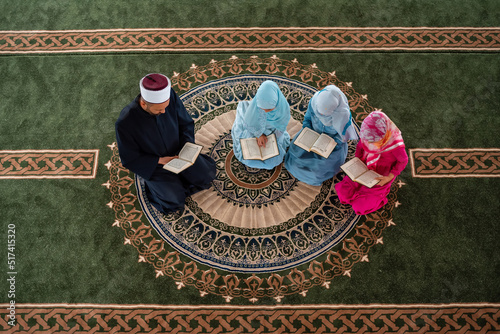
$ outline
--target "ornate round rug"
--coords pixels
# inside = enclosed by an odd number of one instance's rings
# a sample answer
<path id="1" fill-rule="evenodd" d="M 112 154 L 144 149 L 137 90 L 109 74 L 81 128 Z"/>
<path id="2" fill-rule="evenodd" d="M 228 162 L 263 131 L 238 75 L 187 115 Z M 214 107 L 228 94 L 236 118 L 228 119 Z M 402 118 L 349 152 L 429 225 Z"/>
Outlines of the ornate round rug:
<path id="1" fill-rule="evenodd" d="M 316 187 L 299 182 L 281 165 L 271 170 L 261 170 L 245 167 L 234 157 L 230 132 L 238 102 L 251 99 L 262 82 L 269 79 L 277 82 L 290 104 L 292 117 L 287 130 L 292 137 L 299 131 L 309 100 L 316 91 L 329 84 L 335 84 L 347 95 L 354 119 L 359 124 L 374 108 L 368 105 L 366 96 L 354 92 L 352 84 L 338 80 L 334 72 L 322 72 L 314 65 L 301 65 L 295 60 L 281 60 L 276 57 L 240 59 L 232 56 L 229 60 L 213 61 L 204 66 L 193 65 L 188 72 L 172 75 L 172 84 L 179 93 L 188 111 L 195 121 L 196 142 L 204 146 L 203 153 L 210 155 L 216 161 L 217 173 L 212 187 L 188 198 L 184 212 L 178 216 L 161 214 L 150 203 L 145 195 L 144 184 L 140 177 L 135 178 L 137 198 L 133 190 L 134 175 L 120 164 L 116 144 L 109 145 L 113 152 L 107 166 L 110 171 L 110 180 L 105 184 L 112 192 L 112 200 L 108 205 L 114 209 L 116 217 L 114 226 L 120 226 L 125 232 L 125 244 L 132 244 L 139 252 L 139 261 L 151 263 L 155 267 L 156 276 L 171 276 L 179 289 L 188 285 L 196 287 L 202 296 L 209 294 L 221 295 L 228 301 L 235 297 L 243 297 L 253 302 L 263 297 L 272 297 L 279 301 L 286 295 L 299 293 L 305 295 L 310 288 L 318 284 L 328 288 L 333 277 L 341 275 L 350 276 L 353 263 L 368 260 L 368 251 L 373 245 L 383 243 L 381 233 L 388 226 L 392 225 L 391 212 L 397 205 L 396 192 L 403 182 L 394 182 L 387 206 L 374 213 L 361 217 L 354 214 L 350 207 L 340 204 L 334 190 L 334 184 L 344 177 L 342 173 Z M 354 155 L 355 143 L 349 143 L 348 159 Z"/>
<path id="2" fill-rule="evenodd" d="M 300 130 L 307 103 L 315 92 L 314 88 L 291 79 L 275 76 L 250 74 L 234 76 L 202 84 L 182 95 L 181 99 L 196 122 L 196 142 L 203 145 L 206 153 L 215 160 L 218 169 L 212 188 L 193 195 L 186 203 L 186 208 L 181 217 L 166 216 L 158 212 L 147 200 L 143 181 L 137 177 L 137 187 L 142 208 L 153 227 L 175 249 L 188 257 L 212 267 L 235 272 L 270 272 L 291 268 L 313 259 L 340 242 L 360 218 L 351 209 L 338 201 L 333 186 L 337 179 L 325 181 L 322 186 L 314 187 L 298 181 L 281 165 L 271 170 L 263 170 L 246 167 L 235 158 L 232 150 L 231 127 L 235 118 L 236 105 L 240 101 L 252 99 L 261 83 L 270 79 L 278 84 L 291 106 L 293 118 L 287 129 L 292 137 Z M 354 150 L 355 143 L 350 143 L 350 152 Z"/>

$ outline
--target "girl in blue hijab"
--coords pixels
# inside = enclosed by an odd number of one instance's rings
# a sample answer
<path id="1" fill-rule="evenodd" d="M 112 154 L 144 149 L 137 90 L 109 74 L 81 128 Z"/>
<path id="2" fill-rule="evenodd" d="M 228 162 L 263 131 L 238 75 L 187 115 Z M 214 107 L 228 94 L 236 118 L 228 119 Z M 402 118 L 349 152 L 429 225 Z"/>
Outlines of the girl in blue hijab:
<path id="1" fill-rule="evenodd" d="M 233 150 L 236 158 L 248 167 L 263 169 L 271 169 L 278 165 L 282 162 L 287 149 L 290 143 L 290 136 L 286 130 L 290 117 L 290 107 L 284 96 L 275 82 L 269 80 L 262 83 L 258 89 L 254 98 L 250 101 L 242 101 L 238 103 L 236 117 L 235 121 L 232 127 Z M 266 136 L 275 133 L 277 141 L 280 154 L 276 156 L 263 161 L 259 160 L 249 160 L 243 159 L 241 148 L 240 139 L 249 138 L 257 138 L 260 145 L 264 145 L 267 141 Z"/>
<path id="2" fill-rule="evenodd" d="M 329 85 L 322 90 L 315 93 L 309 103 L 308 108 L 303 121 L 303 128 L 307 127 L 319 133 L 324 133 L 333 138 L 338 144 L 327 159 L 313 152 L 308 152 L 295 145 L 291 145 L 289 150 L 285 157 L 285 167 L 294 177 L 301 181 L 310 185 L 317 186 L 321 185 L 323 181 L 331 178 L 338 173 L 340 167 L 346 160 L 348 147 L 347 140 L 357 140 L 358 136 L 354 128 L 347 98 L 341 90 L 334 85 Z"/>

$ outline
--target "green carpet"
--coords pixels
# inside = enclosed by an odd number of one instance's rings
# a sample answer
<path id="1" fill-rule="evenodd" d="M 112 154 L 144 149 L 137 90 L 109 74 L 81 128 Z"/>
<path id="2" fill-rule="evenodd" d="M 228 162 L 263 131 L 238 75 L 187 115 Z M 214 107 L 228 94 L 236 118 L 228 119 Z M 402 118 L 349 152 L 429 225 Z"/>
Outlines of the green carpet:
<path id="1" fill-rule="evenodd" d="M 144 304 L 157 311 L 167 306 L 181 310 L 199 307 L 202 313 L 216 308 L 222 312 L 253 311 L 263 317 L 258 325 L 250 320 L 227 320 L 226 332 L 251 332 L 260 328 L 271 334 L 274 318 L 265 312 L 280 311 L 278 318 L 301 307 L 329 314 L 330 318 L 305 319 L 290 316 L 285 332 L 333 332 L 349 322 L 331 316 L 340 304 L 349 310 L 379 309 L 417 309 L 410 316 L 430 307 L 453 314 L 476 308 L 493 315 L 472 325 L 459 316 L 449 330 L 499 331 L 500 258 L 497 247 L 500 236 L 499 223 L 500 116 L 500 67 L 498 30 L 482 39 L 497 48 L 457 47 L 452 50 L 418 48 L 378 50 L 360 47 L 356 50 L 311 48 L 296 46 L 281 50 L 251 49 L 218 50 L 210 47 L 167 51 L 124 49 L 112 37 L 107 42 L 111 51 L 94 49 L 28 53 L 5 50 L 10 43 L 5 31 L 166 28 L 303 27 L 500 27 L 500 5 L 495 1 L 443 1 L 359 2 L 315 1 L 305 8 L 300 1 L 270 1 L 260 4 L 253 1 L 225 1 L 213 3 L 194 1 L 167 3 L 155 1 L 111 3 L 49 1 L 8 3 L 1 0 L 0 29 L 0 63 L 2 102 L 0 109 L 0 206 L 3 217 L 0 254 L 5 266 L 0 291 L 13 290 L 7 279 L 15 269 L 15 299 L 3 292 L 0 299 L 3 311 L 0 326 L 2 331 L 44 330 L 48 332 L 67 332 L 82 325 L 79 316 L 63 316 L 67 329 L 52 315 L 37 321 L 22 310 L 41 309 L 41 315 L 68 304 L 104 305 L 112 311 L 122 307 L 138 311 Z M 342 274 L 328 280 L 330 287 L 314 286 L 278 299 L 234 297 L 229 303 L 220 295 L 199 293 L 204 289 L 188 284 L 179 290 L 179 278 L 158 276 L 153 264 L 141 261 L 137 249 L 126 242 L 124 230 L 115 226 L 115 211 L 106 204 L 117 200 L 104 185 L 111 177 L 106 163 L 113 157 L 109 146 L 115 141 L 114 123 L 121 109 L 138 94 L 138 81 L 145 73 L 156 72 L 184 77 L 213 62 L 226 62 L 234 55 L 248 63 L 255 55 L 269 63 L 273 56 L 287 63 L 295 59 L 302 69 L 291 78 L 313 86 L 318 82 L 300 74 L 310 71 L 320 75 L 334 72 L 339 82 L 350 83 L 353 91 L 366 97 L 369 107 L 386 112 L 401 130 L 408 150 L 418 151 L 399 178 L 404 184 L 397 192 L 397 206 L 390 213 L 393 224 L 383 231 L 383 243 L 369 246 L 368 261 L 356 261 L 348 275 Z M 22 151 L 85 150 L 90 157 L 85 162 L 96 163 L 95 176 L 80 178 L 42 178 L 12 177 L 10 153 Z M 472 150 L 495 149 L 481 157 L 472 157 L 459 172 L 412 174 L 412 163 L 415 168 L 426 166 L 416 156 L 426 149 Z M 13 299 L 17 305 L 17 329 L 10 328 L 5 305 Z M 113 320 L 107 324 L 119 332 L 129 332 L 142 321 L 127 321 L 127 326 Z M 445 327 L 442 318 L 434 327 L 417 316 L 412 331 Z M 178 325 L 187 333 L 199 323 L 169 322 L 172 331 Z M 436 157 L 437 165 L 461 165 L 446 155 Z M 9 226 L 15 225 L 15 249 L 7 248 Z M 365 321 L 348 317 L 352 333 L 360 329 Z M 263 65 L 259 73 L 287 77 L 281 66 L 274 73 Z M 111 330 L 92 317 L 89 323 L 103 333 Z M 12 42 L 23 52 L 37 42 Z M 190 89 L 215 78 L 194 78 Z M 153 329 L 162 321 L 140 316 Z M 10 253 L 16 254 L 13 271 L 6 266 Z M 215 45 L 224 39 L 200 38 L 202 42 Z M 189 90 L 178 81 L 177 92 L 184 93 Z M 259 43 L 282 43 L 277 40 L 262 38 Z M 252 74 L 252 69 L 244 66 L 239 74 Z M 208 318 L 207 323 L 216 328 L 220 322 Z M 65 159 L 55 162 L 56 169 L 65 165 Z M 402 328 L 404 322 L 399 317 L 394 326 Z M 311 34 L 311 43 L 323 43 Z M 381 326 L 379 318 L 371 318 L 376 326 Z M 436 44 L 444 38 L 436 34 Z M 307 271 L 307 263 L 297 268 Z M 222 77 L 235 75 L 228 70 Z M 473 170 L 484 168 L 483 175 Z M 476 34 L 471 40 L 482 40 Z M 25 160 L 20 168 L 30 165 Z M 426 37 L 420 43 L 432 41 Z"/>

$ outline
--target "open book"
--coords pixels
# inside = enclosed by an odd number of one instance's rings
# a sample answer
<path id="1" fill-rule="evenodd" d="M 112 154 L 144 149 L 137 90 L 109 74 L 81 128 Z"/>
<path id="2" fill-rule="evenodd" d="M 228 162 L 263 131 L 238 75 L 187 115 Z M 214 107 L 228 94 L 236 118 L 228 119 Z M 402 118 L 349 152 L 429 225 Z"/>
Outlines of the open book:
<path id="1" fill-rule="evenodd" d="M 257 143 L 257 138 L 252 138 L 240 139 L 241 148 L 244 160 L 265 160 L 279 155 L 279 151 L 277 143 L 275 134 L 267 135 L 267 142 L 265 147 L 259 147 Z"/>
<path id="2" fill-rule="evenodd" d="M 371 188 L 377 184 L 378 184 L 380 180 L 376 180 L 375 178 L 383 176 L 369 169 L 357 156 L 341 166 L 341 169 L 354 181 L 366 186 L 366 187 Z"/>
<path id="3" fill-rule="evenodd" d="M 177 174 L 182 171 L 194 164 L 203 147 L 203 146 L 188 142 L 187 141 L 179 153 L 178 158 L 173 159 L 162 167 L 167 170 Z"/>
<path id="4" fill-rule="evenodd" d="M 320 155 L 325 158 L 328 158 L 332 151 L 333 151 L 337 144 L 334 139 L 329 136 L 325 134 L 320 134 L 311 129 L 307 127 L 304 127 L 294 142 L 294 144 L 305 150 L 309 152 L 311 151 Z"/>

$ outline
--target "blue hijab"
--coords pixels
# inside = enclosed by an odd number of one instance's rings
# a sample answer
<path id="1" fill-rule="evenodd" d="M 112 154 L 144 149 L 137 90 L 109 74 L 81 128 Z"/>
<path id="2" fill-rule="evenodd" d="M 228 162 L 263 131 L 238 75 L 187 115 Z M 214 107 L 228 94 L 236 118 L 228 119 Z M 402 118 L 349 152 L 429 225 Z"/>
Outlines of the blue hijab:
<path id="1" fill-rule="evenodd" d="M 275 82 L 267 80 L 261 84 L 257 91 L 255 97 L 250 102 L 244 113 L 243 118 L 246 125 L 257 132 L 264 133 L 266 126 L 274 128 L 284 133 L 290 119 L 290 107 L 284 96 Z M 273 109 L 272 111 L 266 112 L 262 109 Z"/>
<path id="2" fill-rule="evenodd" d="M 347 98 L 343 92 L 339 88 L 334 85 L 328 85 L 323 89 L 315 93 L 313 97 L 311 98 L 309 106 L 321 122 L 326 126 L 333 127 L 338 134 L 339 134 L 344 142 L 348 140 L 357 140 L 358 136 L 355 130 Z"/>

